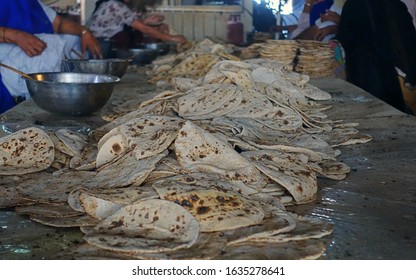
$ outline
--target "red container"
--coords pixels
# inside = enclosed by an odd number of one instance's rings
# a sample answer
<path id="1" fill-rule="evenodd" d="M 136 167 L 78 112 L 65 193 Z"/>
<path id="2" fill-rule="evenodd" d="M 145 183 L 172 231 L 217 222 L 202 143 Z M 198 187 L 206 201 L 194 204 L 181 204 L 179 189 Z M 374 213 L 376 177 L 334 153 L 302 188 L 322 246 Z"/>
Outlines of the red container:
<path id="1" fill-rule="evenodd" d="M 235 45 L 243 45 L 244 43 L 244 28 L 243 24 L 240 20 L 240 15 L 230 15 L 229 20 L 227 23 L 227 42 Z"/>

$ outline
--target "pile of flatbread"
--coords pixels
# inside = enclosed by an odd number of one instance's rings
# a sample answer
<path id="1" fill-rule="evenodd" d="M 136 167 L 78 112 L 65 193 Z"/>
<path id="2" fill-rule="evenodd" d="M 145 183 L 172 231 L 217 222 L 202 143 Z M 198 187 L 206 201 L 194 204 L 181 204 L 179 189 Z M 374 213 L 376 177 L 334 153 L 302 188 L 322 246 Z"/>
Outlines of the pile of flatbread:
<path id="1" fill-rule="evenodd" d="M 263 45 L 260 51 L 260 57 L 263 58 L 275 60 L 283 64 L 288 65 L 293 65 L 297 52 L 299 48 L 299 43 L 295 40 L 267 40 Z"/>
<path id="2" fill-rule="evenodd" d="M 170 83 L 171 79 L 176 77 L 189 78 L 195 79 L 203 77 L 216 62 L 226 59 L 235 59 L 239 60 L 238 58 L 231 55 L 233 49 L 228 46 L 214 42 L 209 39 L 205 39 L 201 41 L 194 43 L 193 47 L 183 52 L 177 54 L 173 54 L 161 57 L 152 62 L 152 68 L 147 73 L 149 78 L 148 83 L 162 85 L 165 83 Z"/>
<path id="3" fill-rule="evenodd" d="M 335 64 L 334 53 L 329 44 L 324 42 L 307 40 L 298 40 L 299 44 L 299 50 L 298 54 L 296 58 L 296 63 L 294 69 L 297 72 L 313 77 L 328 77 L 333 76 Z"/>
<path id="4" fill-rule="evenodd" d="M 270 60 L 257 59 L 244 61 L 222 60 L 214 64 L 202 79 L 174 78 L 174 89 L 161 93 L 141 104 L 139 108 L 116 118 L 104 126 L 97 128 L 91 136 L 68 130 L 46 131 L 36 128 L 29 128 L 0 138 L 0 150 L 3 160 L 0 165 L 3 176 L 0 185 L 0 208 L 15 207 L 16 212 L 42 224 L 57 227 L 79 227 L 84 234 L 84 242 L 59 254 L 55 258 L 96 259 L 317 259 L 326 249 L 326 237 L 332 233 L 333 226 L 327 221 L 311 217 L 297 215 L 286 210 L 286 206 L 312 202 L 316 197 L 319 177 L 341 180 L 349 174 L 350 168 L 336 159 L 341 153 L 338 146 L 369 142 L 371 137 L 361 133 L 355 128 L 358 124 L 329 119 L 324 111 L 331 107 L 320 103 L 331 98 L 329 94 L 309 84 L 309 77 L 287 70 L 284 65 Z"/>
<path id="5" fill-rule="evenodd" d="M 273 60 L 285 65 L 293 71 L 313 77 L 330 77 L 334 75 L 335 62 L 334 57 L 334 53 L 328 43 L 310 40 L 267 40 L 266 42 L 253 44 L 243 49 L 239 53 L 239 57 L 243 59 L 265 58 Z"/>

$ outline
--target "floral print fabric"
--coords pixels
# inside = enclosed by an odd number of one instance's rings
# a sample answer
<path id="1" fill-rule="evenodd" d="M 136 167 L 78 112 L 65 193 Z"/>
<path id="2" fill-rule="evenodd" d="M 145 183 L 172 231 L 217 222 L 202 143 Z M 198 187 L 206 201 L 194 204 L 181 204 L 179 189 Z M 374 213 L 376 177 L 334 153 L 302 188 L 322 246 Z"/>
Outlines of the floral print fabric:
<path id="1" fill-rule="evenodd" d="M 135 12 L 131 11 L 129 7 L 125 4 L 121 2 L 113 0 L 111 0 L 101 4 L 91 17 L 89 24 L 89 28 L 95 37 L 108 39 L 112 37 L 123 30 L 124 24 L 129 25 L 136 19 L 137 15 Z"/>

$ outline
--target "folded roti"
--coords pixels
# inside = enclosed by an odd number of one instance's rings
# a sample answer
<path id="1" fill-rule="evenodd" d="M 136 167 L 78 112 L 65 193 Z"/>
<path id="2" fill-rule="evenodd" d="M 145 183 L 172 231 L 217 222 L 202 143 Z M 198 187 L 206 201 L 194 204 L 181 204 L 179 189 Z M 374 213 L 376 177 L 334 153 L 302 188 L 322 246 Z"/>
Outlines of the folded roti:
<path id="1" fill-rule="evenodd" d="M 222 176 L 234 184 L 245 184 L 251 188 L 258 189 L 266 184 L 263 177 L 253 164 L 239 154 L 238 152 L 231 148 L 229 144 L 224 142 L 210 133 L 194 124 L 190 121 L 187 121 L 180 131 L 174 144 L 175 152 L 177 156 L 179 164 L 186 170 L 193 172 L 214 173 Z"/>
<path id="2" fill-rule="evenodd" d="M 135 253 L 156 253 L 176 250 L 183 248 L 189 248 L 197 241 L 199 233 L 199 225 L 197 220 L 186 210 L 181 206 L 175 203 L 165 200 L 152 199 L 125 206 L 115 213 L 99 223 L 93 230 L 85 235 L 84 239 L 89 243 L 95 246 L 108 250 Z"/>
<path id="3" fill-rule="evenodd" d="M 258 191 L 242 184 L 236 185 L 232 184 L 228 181 L 217 174 L 207 173 L 190 173 L 188 174 L 184 174 L 173 176 L 155 181 L 152 186 L 157 192 L 161 198 L 165 198 L 167 196 L 173 195 L 185 192 L 194 191 L 213 189 L 217 188 L 234 192 L 247 196 L 254 193 L 257 193 Z"/>
<path id="4" fill-rule="evenodd" d="M 273 106 L 269 99 L 259 92 L 254 89 L 246 89 L 242 88 L 244 89 L 240 89 L 242 93 L 242 100 L 237 108 L 232 112 L 227 114 L 228 117 L 234 118 L 245 117 L 256 118 L 261 117 L 267 114 L 272 110 Z"/>
<path id="5" fill-rule="evenodd" d="M 46 132 L 36 127 L 29 127 L 0 138 L 0 175 L 17 175 L 37 172 L 48 168 L 54 160 L 55 154 L 53 142 Z"/>
<path id="6" fill-rule="evenodd" d="M 263 210 L 254 202 L 249 200 L 234 192 L 217 188 L 202 190 L 196 190 L 187 192 L 165 195 L 164 199 L 178 203 L 190 212 L 199 222 L 201 232 L 213 232 L 241 228 L 252 225 L 257 225 L 263 220 L 264 214 Z"/>
<path id="7" fill-rule="evenodd" d="M 315 198 L 318 187 L 317 182 L 316 173 L 310 169 L 306 162 L 308 158 L 300 154 L 291 154 L 268 150 L 260 150 L 258 151 L 243 152 L 242 155 L 253 162 L 260 171 L 279 184 L 287 189 L 287 190 L 294 198 L 296 202 L 308 202 Z"/>
<path id="8" fill-rule="evenodd" d="M 167 151 L 155 155 L 150 157 L 138 160 L 133 151 L 131 151 L 124 155 L 119 159 L 111 164 L 104 167 L 90 180 L 84 183 L 84 186 L 88 188 L 103 188 L 101 189 L 123 187 L 136 183 L 141 184 L 153 170 L 158 162 L 167 155 Z"/>
<path id="9" fill-rule="evenodd" d="M 207 114 L 215 110 L 220 108 L 236 94 L 237 88 L 235 85 L 216 84 L 205 84 L 205 85 L 191 89 L 187 94 L 178 98 L 179 110 L 178 115 L 184 118 Z"/>
<path id="10" fill-rule="evenodd" d="M 120 133 L 125 140 L 128 149 L 133 150 L 137 159 L 141 159 L 159 154 L 169 147 L 176 137 L 179 130 L 184 123 L 183 119 L 174 117 L 151 115 L 147 115 L 140 118 L 134 119 L 120 126 Z"/>

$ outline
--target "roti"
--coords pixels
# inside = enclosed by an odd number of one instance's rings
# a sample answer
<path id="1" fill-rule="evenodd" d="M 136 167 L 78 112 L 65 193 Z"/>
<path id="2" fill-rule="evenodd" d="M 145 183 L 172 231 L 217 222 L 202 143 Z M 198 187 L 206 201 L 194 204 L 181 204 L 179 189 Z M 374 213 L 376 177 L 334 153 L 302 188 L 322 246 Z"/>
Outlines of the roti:
<path id="1" fill-rule="evenodd" d="M 48 168 L 54 160 L 55 155 L 53 142 L 46 132 L 36 127 L 29 127 L 0 138 L 0 175 L 17 175 L 37 172 Z"/>
<path id="2" fill-rule="evenodd" d="M 186 170 L 192 172 L 213 173 L 222 176 L 234 184 L 245 184 L 251 188 L 258 189 L 265 185 L 262 176 L 255 166 L 233 149 L 230 145 L 189 121 L 187 121 L 180 131 L 174 144 L 175 152 L 177 156 L 179 164 Z"/>
<path id="3" fill-rule="evenodd" d="M 197 241 L 199 233 L 199 225 L 197 220 L 186 210 L 176 203 L 164 200 L 151 199 L 126 206 L 99 223 L 92 231 L 86 234 L 84 238 L 88 243 L 107 250 L 134 253 L 156 253 L 176 250 L 183 248 L 189 248 Z"/>

